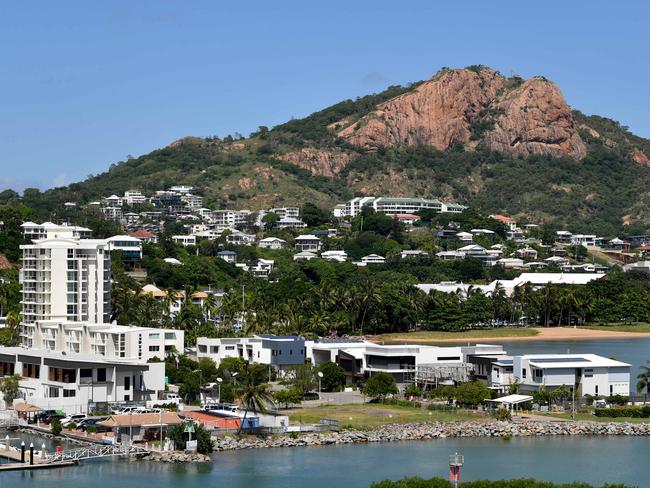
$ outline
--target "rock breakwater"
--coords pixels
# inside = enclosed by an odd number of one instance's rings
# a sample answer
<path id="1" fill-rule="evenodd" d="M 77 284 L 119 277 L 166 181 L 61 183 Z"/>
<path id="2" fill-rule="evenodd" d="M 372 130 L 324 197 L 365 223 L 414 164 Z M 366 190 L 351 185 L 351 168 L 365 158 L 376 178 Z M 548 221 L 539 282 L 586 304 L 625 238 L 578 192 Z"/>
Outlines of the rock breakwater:
<path id="1" fill-rule="evenodd" d="M 580 421 L 576 422 L 527 421 L 523 422 L 440 422 L 405 424 L 391 424 L 367 431 L 346 430 L 341 432 L 313 433 L 294 436 L 288 435 L 281 435 L 264 438 L 249 436 L 241 438 L 225 437 L 215 438 L 215 451 L 243 449 L 311 446 L 344 444 L 355 444 L 377 442 L 388 442 L 466 437 L 491 437 L 500 438 L 546 436 L 563 436 L 584 435 L 588 436 L 611 435 L 642 436 L 650 435 L 650 423 L 605 423 Z"/>

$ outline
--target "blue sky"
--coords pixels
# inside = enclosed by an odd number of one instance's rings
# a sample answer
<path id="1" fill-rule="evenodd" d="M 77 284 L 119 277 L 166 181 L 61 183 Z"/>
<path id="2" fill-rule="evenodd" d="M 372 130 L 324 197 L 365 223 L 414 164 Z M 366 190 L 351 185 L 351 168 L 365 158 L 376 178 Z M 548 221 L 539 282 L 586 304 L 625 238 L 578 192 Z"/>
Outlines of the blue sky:
<path id="1" fill-rule="evenodd" d="M 559 84 L 570 104 L 581 111 L 615 118 L 641 136 L 650 137 L 649 101 L 650 5 L 646 2 L 564 1 L 528 2 L 492 1 L 439 2 L 435 1 L 385 2 L 380 0 L 243 2 L 146 0 L 98 2 L 64 1 L 0 2 L 0 189 L 33 186 L 44 188 L 66 184 L 106 170 L 111 163 L 149 152 L 185 135 L 247 134 L 261 125 L 272 126 L 294 117 L 300 117 L 341 100 L 383 90 L 386 86 L 428 78 L 442 66 L 461 67 L 473 64 L 487 64 L 507 74 L 543 75 Z"/>

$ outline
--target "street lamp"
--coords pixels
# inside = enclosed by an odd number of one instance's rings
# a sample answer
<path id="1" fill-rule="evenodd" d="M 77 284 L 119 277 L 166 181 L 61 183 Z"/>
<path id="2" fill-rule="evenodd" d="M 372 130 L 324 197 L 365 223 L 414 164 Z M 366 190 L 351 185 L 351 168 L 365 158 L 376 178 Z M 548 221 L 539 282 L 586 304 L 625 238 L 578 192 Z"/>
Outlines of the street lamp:
<path id="1" fill-rule="evenodd" d="M 221 384 L 223 381 L 224 380 L 220 377 L 219 376 L 216 380 L 218 384 L 218 395 L 219 403 L 221 403 Z"/>
<path id="2" fill-rule="evenodd" d="M 321 395 L 321 385 L 322 379 L 324 376 L 322 372 L 320 371 L 318 372 L 317 372 L 319 389 L 318 393 L 319 399 L 320 401 Z"/>
<path id="3" fill-rule="evenodd" d="M 199 374 L 199 400 L 200 404 L 203 404 L 202 391 L 202 371 L 200 368 L 193 371 L 194 372 Z"/>

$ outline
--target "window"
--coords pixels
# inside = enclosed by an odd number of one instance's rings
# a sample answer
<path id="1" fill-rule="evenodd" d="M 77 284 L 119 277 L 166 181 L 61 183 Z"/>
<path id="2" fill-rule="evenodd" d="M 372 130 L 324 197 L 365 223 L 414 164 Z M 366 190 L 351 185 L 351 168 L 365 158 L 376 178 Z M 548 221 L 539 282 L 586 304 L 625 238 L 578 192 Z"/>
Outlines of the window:
<path id="1" fill-rule="evenodd" d="M 540 380 L 543 376 L 543 371 L 539 369 L 534 369 L 533 372 L 534 377 L 536 380 Z"/>
<path id="2" fill-rule="evenodd" d="M 230 351 L 235 350 L 235 346 L 225 346 L 225 350 L 226 350 Z"/>
<path id="3" fill-rule="evenodd" d="M 159 339 L 160 337 L 160 333 L 149 333 L 149 339 Z"/>
<path id="4" fill-rule="evenodd" d="M 39 378 L 40 376 L 40 365 L 34 364 L 24 363 L 23 366 L 23 372 L 22 376 L 24 377 L 31 378 Z"/>
<path id="5" fill-rule="evenodd" d="M 599 393 L 599 389 L 598 385 L 595 385 L 595 395 L 598 395 Z"/>
<path id="6" fill-rule="evenodd" d="M 610 393 L 609 393 L 611 397 L 613 394 L 613 385 L 609 385 L 611 386 L 609 387 Z"/>
<path id="7" fill-rule="evenodd" d="M 97 381 L 100 382 L 106 382 L 106 369 L 104 368 L 98 368 L 97 371 Z"/>
<path id="8" fill-rule="evenodd" d="M 156 345 L 150 345 L 149 348 L 149 352 L 158 352 L 160 350 L 160 346 Z"/>
<path id="9" fill-rule="evenodd" d="M 584 376 L 585 378 L 589 378 L 593 377 L 593 369 L 584 369 Z"/>
<path id="10" fill-rule="evenodd" d="M 92 378 L 92 369 L 81 369 L 79 370 L 80 376 L 80 378 Z"/>
<path id="11" fill-rule="evenodd" d="M 64 389 L 63 392 L 63 397 L 68 398 L 75 397 L 76 395 L 76 391 L 73 389 Z"/>
<path id="12" fill-rule="evenodd" d="M 174 332 L 165 332 L 165 336 L 164 334 L 165 340 L 174 340 L 176 337 Z"/>
<path id="13" fill-rule="evenodd" d="M 131 378 L 130 376 L 126 376 L 124 379 L 124 390 L 130 390 L 131 386 Z"/>
<path id="14" fill-rule="evenodd" d="M 59 388 L 53 387 L 49 387 L 48 394 L 49 397 L 52 398 L 58 398 L 59 396 Z"/>
<path id="15" fill-rule="evenodd" d="M 57 368 L 49 367 L 49 380 L 58 382 L 67 383 L 76 383 L 76 369 L 71 369 Z"/>
<path id="16" fill-rule="evenodd" d="M 522 371 L 522 378 L 526 378 L 527 376 L 527 372 L 526 368 L 523 368 Z"/>
<path id="17" fill-rule="evenodd" d="M 450 356 L 446 357 L 438 357 L 438 361 L 459 361 L 461 358 L 457 356 Z"/>

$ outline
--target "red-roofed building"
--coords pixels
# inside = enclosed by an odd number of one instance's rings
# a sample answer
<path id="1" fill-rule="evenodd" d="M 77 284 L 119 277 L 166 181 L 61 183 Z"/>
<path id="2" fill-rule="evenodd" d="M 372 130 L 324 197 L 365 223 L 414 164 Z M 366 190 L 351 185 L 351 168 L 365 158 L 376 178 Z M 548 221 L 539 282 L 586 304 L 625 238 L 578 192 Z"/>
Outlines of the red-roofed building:
<path id="1" fill-rule="evenodd" d="M 396 219 L 400 222 L 409 225 L 411 225 L 420 220 L 420 216 L 413 214 L 397 214 L 393 217 Z"/>
<path id="2" fill-rule="evenodd" d="M 504 215 L 498 214 L 494 214 L 489 216 L 489 217 L 493 219 L 501 222 L 507 226 L 511 231 L 513 231 L 517 228 L 517 224 L 515 220 L 512 218 Z"/>
<path id="3" fill-rule="evenodd" d="M 157 236 L 153 233 L 147 230 L 139 229 L 129 234 L 130 237 L 134 237 L 139 239 L 144 242 L 153 243 L 157 243 Z"/>

